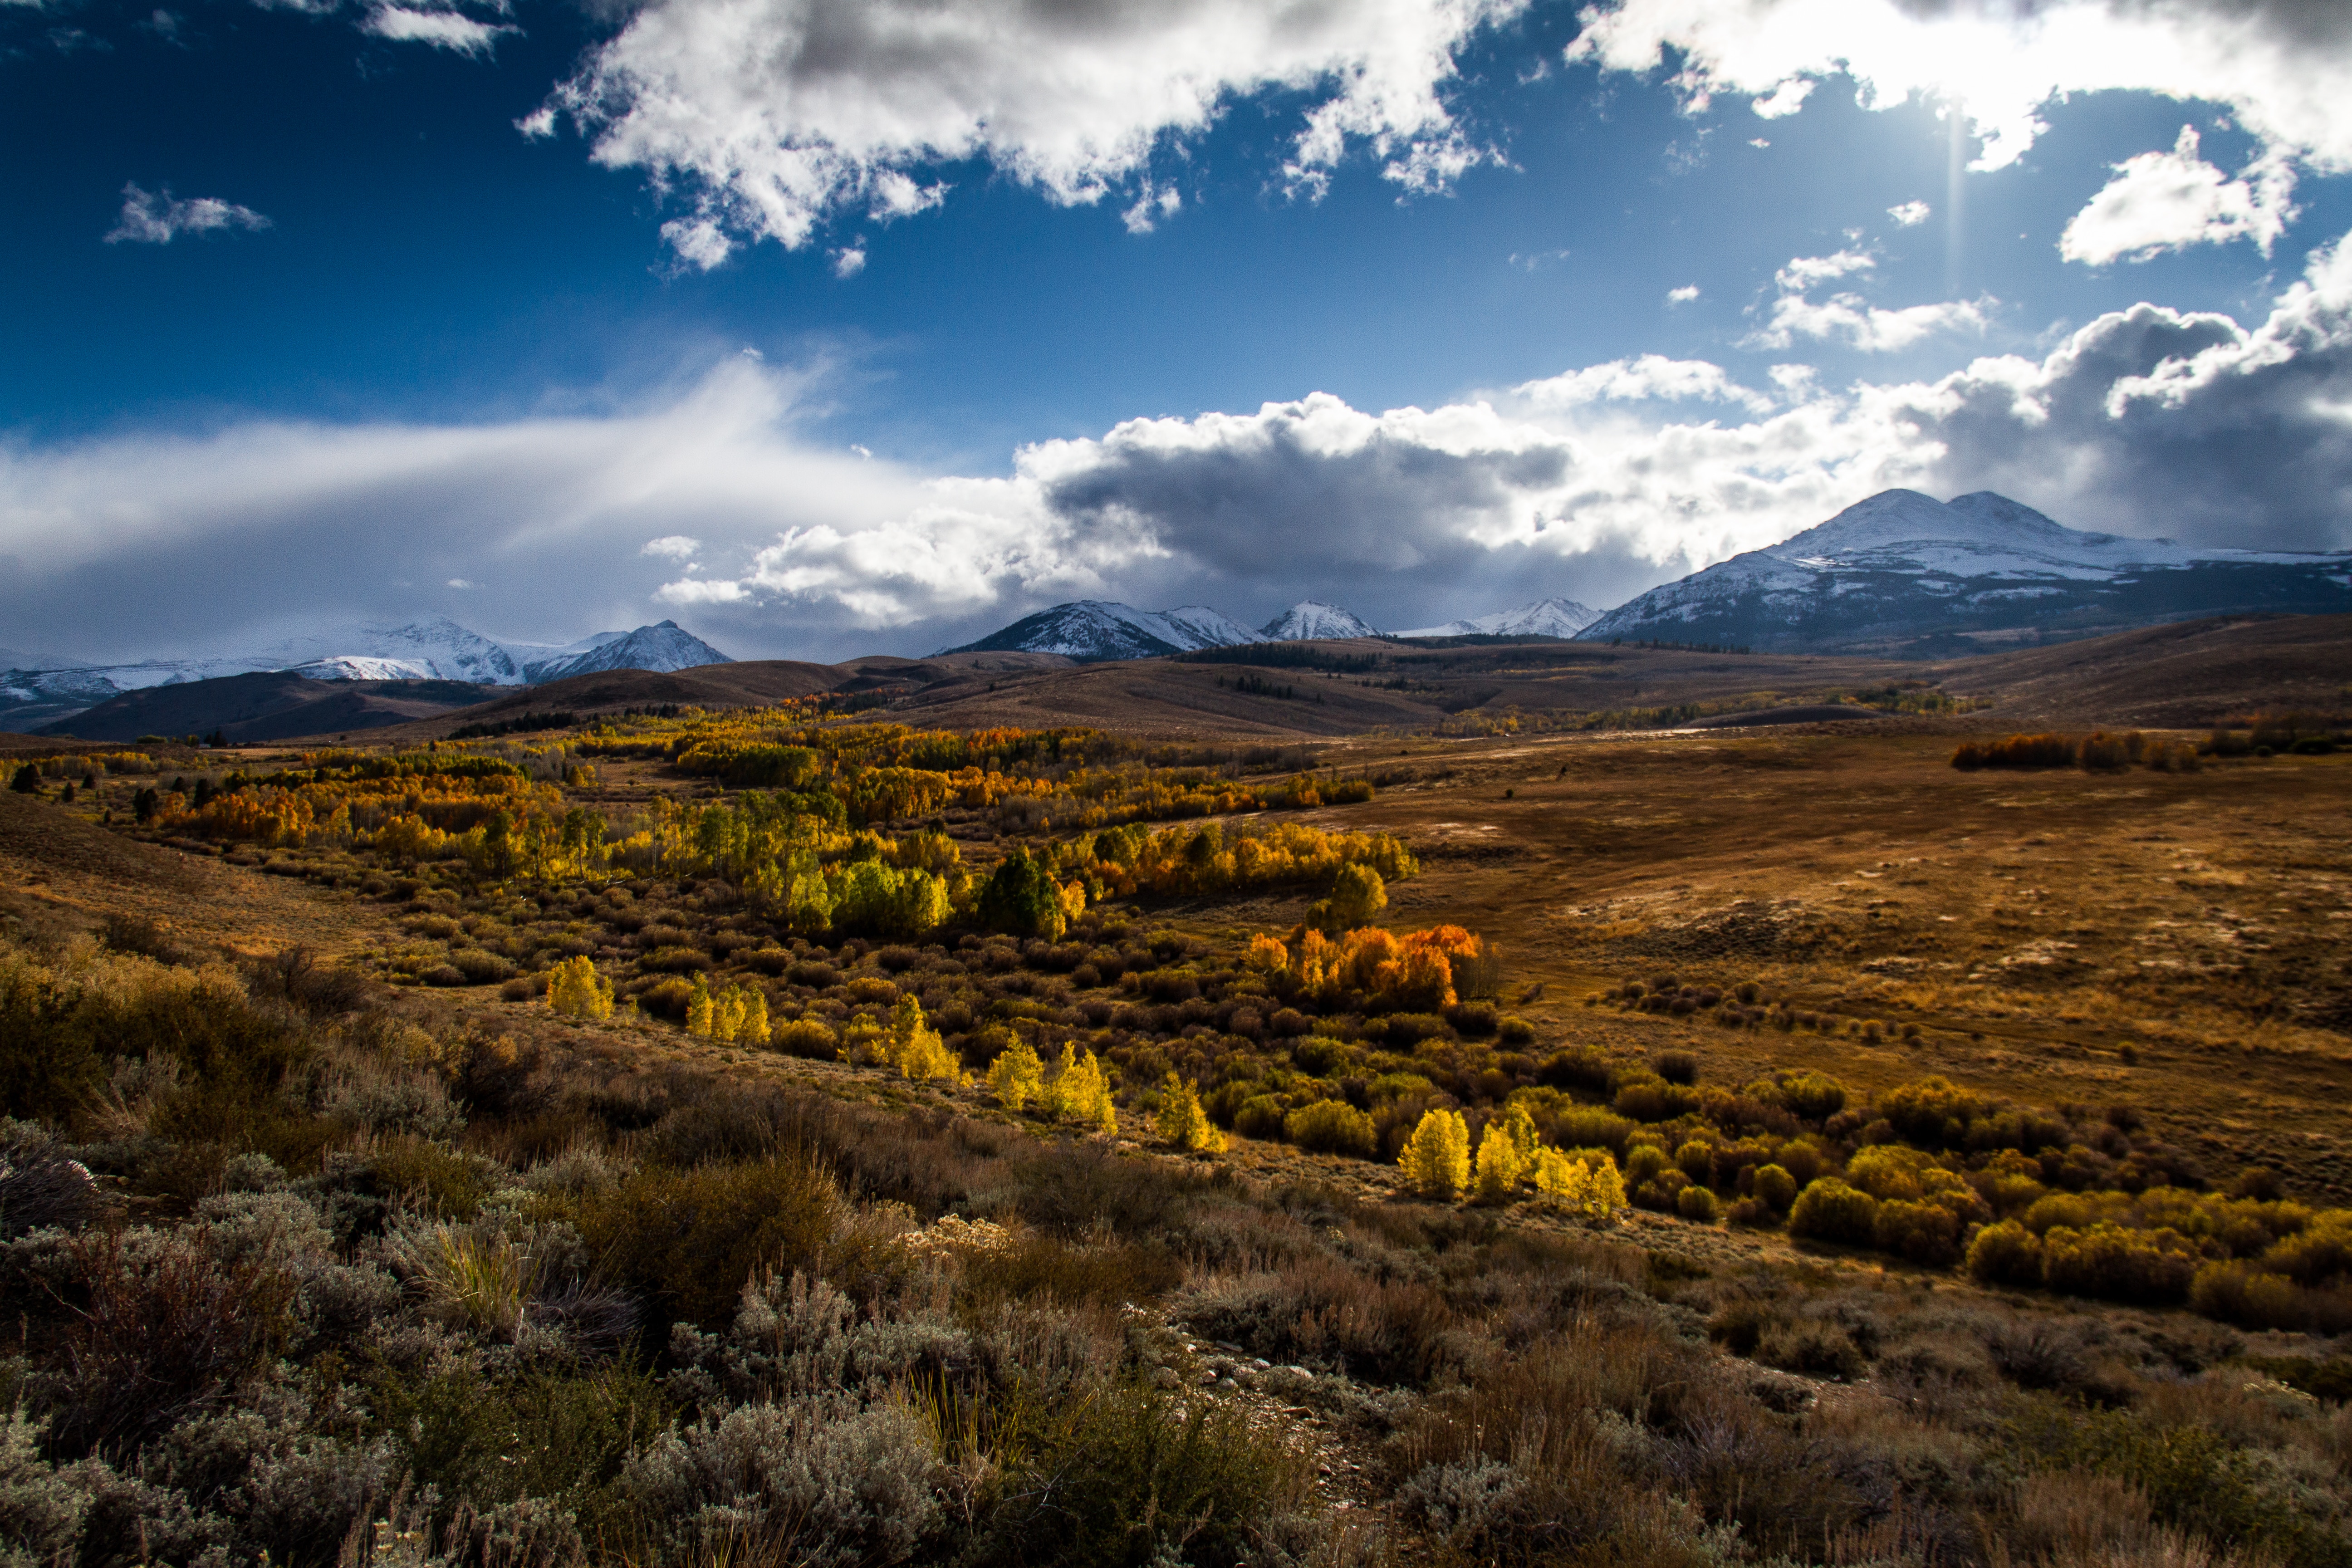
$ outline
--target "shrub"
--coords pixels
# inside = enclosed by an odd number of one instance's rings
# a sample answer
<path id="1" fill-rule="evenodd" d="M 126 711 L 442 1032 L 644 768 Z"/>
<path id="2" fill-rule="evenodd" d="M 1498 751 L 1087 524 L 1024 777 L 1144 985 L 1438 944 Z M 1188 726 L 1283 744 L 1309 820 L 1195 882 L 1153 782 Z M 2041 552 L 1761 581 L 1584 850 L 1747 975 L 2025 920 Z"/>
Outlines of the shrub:
<path id="1" fill-rule="evenodd" d="M 772 1029 L 769 1042 L 771 1048 L 792 1057 L 817 1060 L 839 1060 L 841 1054 L 838 1037 L 831 1026 L 819 1018 L 805 1017 L 785 1023 Z"/>
<path id="2" fill-rule="evenodd" d="M 1515 1047 L 1531 1044 L 1537 1038 L 1537 1031 L 1534 1026 L 1527 1020 L 1515 1015 L 1501 1016 L 1496 1026 L 1497 1037 L 1503 1045 Z"/>
<path id="3" fill-rule="evenodd" d="M 1557 1052 L 1544 1061 L 1538 1070 L 1538 1082 L 1548 1086 L 1596 1095 L 1610 1094 L 1615 1081 L 1615 1070 L 1605 1055 L 1588 1046 L 1572 1047 Z"/>
<path id="4" fill-rule="evenodd" d="M 1937 1075 L 1889 1089 L 1877 1100 L 1878 1113 L 1909 1142 L 1931 1149 L 1957 1146 L 1964 1141 L 1968 1123 L 1986 1114 L 1987 1107 L 1983 1098 Z"/>
<path id="5" fill-rule="evenodd" d="M 1873 1241 L 1882 1250 L 1898 1253 L 1913 1261 L 1930 1266 L 1948 1265 L 1959 1258 L 1959 1221 L 1949 1210 L 1924 1202 L 1893 1200 L 1881 1203 L 1873 1223 Z"/>
<path id="6" fill-rule="evenodd" d="M 1868 1245 L 1873 1241 L 1879 1202 L 1834 1177 L 1822 1177 L 1808 1184 L 1797 1198 L 1790 1213 L 1789 1230 L 1792 1236 L 1853 1245 Z"/>
<path id="7" fill-rule="evenodd" d="M 1024 1460 L 1004 1488 L 1003 1510 L 992 1523 L 1009 1559 L 1049 1568 L 1091 1568 L 1097 1564 L 1186 1562 L 1220 1565 L 1256 1560 L 1269 1516 L 1301 1500 L 1312 1473 L 1276 1429 L 1257 1430 L 1241 1409 L 1211 1400 L 1186 1405 L 1152 1389 L 1116 1386 L 1089 1392 L 1050 1413 L 1039 1413 L 1003 1447 Z"/>
<path id="8" fill-rule="evenodd" d="M 745 1164 L 709 1165 L 686 1172 L 644 1166 L 615 1189 L 580 1199 L 573 1218 L 592 1255 L 604 1258 L 612 1276 L 674 1316 L 709 1329 L 730 1321 L 741 1289 L 759 1268 L 801 1267 L 817 1257 L 831 1237 L 836 1193 L 828 1175 L 807 1160 L 786 1156 Z"/>
<path id="9" fill-rule="evenodd" d="M 1117 1118 L 1107 1079 L 1091 1049 L 1080 1055 L 1074 1044 L 1065 1044 L 1055 1078 L 1045 1085 L 1039 1100 L 1056 1118 L 1073 1121 L 1109 1134 L 1117 1131 Z"/>
<path id="10" fill-rule="evenodd" d="M 1762 1165 L 1756 1170 L 1752 1195 L 1773 1214 L 1785 1214 L 1796 1199 L 1798 1189 L 1795 1180 L 1786 1169 L 1777 1163 Z"/>
<path id="11" fill-rule="evenodd" d="M 2039 1286 L 2042 1279 L 2042 1239 L 2015 1220 L 2006 1220 L 1982 1228 L 1969 1245 L 1965 1262 L 1970 1276 L 1986 1284 L 2024 1287 Z"/>
<path id="12" fill-rule="evenodd" d="M 2169 1304 L 2185 1300 L 2200 1259 L 2193 1245 L 2169 1229 L 2139 1232 L 2102 1221 L 2084 1230 L 2054 1226 L 2042 1236 L 2043 1279 L 2052 1289 L 2126 1301 Z"/>
<path id="13" fill-rule="evenodd" d="M 1866 1369 L 1866 1360 L 1848 1331 L 1838 1324 L 1808 1320 L 1773 1324 L 1759 1336 L 1753 1357 L 1760 1363 L 1785 1371 L 1843 1380 L 1857 1379 Z"/>
<path id="14" fill-rule="evenodd" d="M 1675 1194 L 1675 1211 L 1685 1219 L 1704 1224 L 1713 1224 L 1718 1216 L 1718 1204 L 1715 1194 L 1707 1187 L 1693 1183 Z"/>
<path id="15" fill-rule="evenodd" d="M 1778 1085 L 1778 1099 L 1784 1109 L 1803 1120 L 1816 1121 L 1822 1121 L 1844 1109 L 1848 1092 L 1838 1080 L 1816 1070 L 1782 1076 Z"/>
<path id="16" fill-rule="evenodd" d="M 1470 1152 L 1466 1121 L 1458 1111 L 1433 1110 L 1423 1114 L 1399 1161 L 1408 1184 L 1425 1196 L 1450 1198 L 1464 1191 L 1470 1180 Z"/>
<path id="17" fill-rule="evenodd" d="M 1284 1127 L 1288 1142 L 1304 1150 L 1370 1158 L 1377 1152 L 1377 1136 L 1372 1118 L 1342 1100 L 1327 1099 L 1289 1113 Z"/>
<path id="18" fill-rule="evenodd" d="M 1661 1052 L 1651 1060 L 1652 1070 L 1666 1083 L 1685 1087 L 1694 1086 L 1699 1079 L 1700 1064 L 1695 1054 L 1682 1051 Z"/>
<path id="19" fill-rule="evenodd" d="M 2214 1261 L 2199 1268 L 2192 1279 L 2188 1297 L 2189 1307 L 2202 1316 L 2252 1330 L 2307 1331 L 2315 1328 L 2312 1295 L 2281 1275 L 2267 1272 L 2245 1261 Z"/>

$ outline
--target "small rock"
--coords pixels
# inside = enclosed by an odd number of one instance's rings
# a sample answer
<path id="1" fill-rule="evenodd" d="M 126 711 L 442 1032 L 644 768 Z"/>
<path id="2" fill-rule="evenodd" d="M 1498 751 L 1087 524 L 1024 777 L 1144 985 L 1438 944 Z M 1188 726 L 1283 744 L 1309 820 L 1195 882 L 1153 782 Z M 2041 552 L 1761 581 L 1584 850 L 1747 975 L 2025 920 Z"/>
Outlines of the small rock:
<path id="1" fill-rule="evenodd" d="M 1297 1379 L 1311 1380 L 1315 1373 L 1303 1366 L 1293 1364 L 1282 1368 L 1286 1374 Z"/>
<path id="2" fill-rule="evenodd" d="M 1212 1386 L 1220 1391 L 1229 1392 L 1236 1390 L 1239 1386 L 1234 1378 L 1228 1377 L 1221 1377 L 1214 1380 Z"/>
<path id="3" fill-rule="evenodd" d="M 1252 1358 L 1250 1364 L 1257 1370 L 1262 1371 L 1269 1370 L 1271 1363 L 1263 1358 Z"/>
<path id="4" fill-rule="evenodd" d="M 1209 1387 L 1216 1385 L 1220 1380 L 1219 1374 L 1214 1369 L 1204 1369 L 1198 1376 L 1199 1386 Z"/>
<path id="5" fill-rule="evenodd" d="M 1163 1366 L 1155 1370 L 1152 1380 L 1155 1386 L 1163 1389 L 1173 1389 L 1179 1386 L 1180 1380 L 1173 1369 Z"/>

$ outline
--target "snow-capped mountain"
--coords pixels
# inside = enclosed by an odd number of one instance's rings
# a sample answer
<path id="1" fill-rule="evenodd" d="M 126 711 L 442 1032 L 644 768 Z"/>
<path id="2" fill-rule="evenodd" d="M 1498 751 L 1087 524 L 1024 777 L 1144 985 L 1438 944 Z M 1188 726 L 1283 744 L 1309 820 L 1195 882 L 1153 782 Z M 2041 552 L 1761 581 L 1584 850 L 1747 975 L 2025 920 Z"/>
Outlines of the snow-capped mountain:
<path id="1" fill-rule="evenodd" d="M 2352 555 L 2232 551 L 2071 530 L 2010 499 L 1985 490 L 1941 503 L 1914 490 L 1880 492 L 1781 543 L 1742 554 L 1644 594 L 1595 619 L 1578 635 L 1585 640 L 1642 639 L 1737 645 L 1773 650 L 1874 649 L 1925 657 L 2224 613 L 2342 613 L 2352 610 Z"/>
<path id="2" fill-rule="evenodd" d="M 730 660 L 669 621 L 627 633 L 604 632 L 567 647 L 499 643 L 440 615 L 414 621 L 379 621 L 298 631 L 243 652 L 93 667 L 58 662 L 0 672 L 0 729 L 24 731 L 62 720 L 129 691 L 251 673 L 290 671 L 316 680 L 449 680 L 482 685 L 519 686 L 593 670 L 622 668 L 671 670 Z"/>
<path id="3" fill-rule="evenodd" d="M 526 667 L 530 679 L 536 684 L 583 674 L 619 669 L 671 671 L 735 661 L 668 620 L 625 633 L 601 633 L 572 650 L 561 650 L 570 657 L 534 661 Z"/>
<path id="4" fill-rule="evenodd" d="M 983 638 L 940 652 L 1021 651 L 1051 653 L 1087 662 L 1146 658 L 1265 640 L 1222 612 L 1204 606 L 1187 606 L 1164 612 L 1145 612 L 1114 602 L 1079 601 L 1059 605 L 1021 619 Z"/>
<path id="5" fill-rule="evenodd" d="M 1481 635 L 1522 637 L 1534 636 L 1570 638 L 1599 617 L 1599 613 L 1575 601 L 1556 597 L 1478 617 L 1458 619 L 1441 626 L 1395 634 L 1410 637 L 1441 637 Z"/>
<path id="6" fill-rule="evenodd" d="M 1199 639 L 1194 646 L 1199 647 L 1240 646 L 1265 640 L 1259 633 L 1222 612 L 1209 606 L 1191 605 L 1160 612 L 1160 617 L 1178 629 L 1191 634 Z"/>
<path id="7" fill-rule="evenodd" d="M 1317 640 L 1378 637 L 1380 633 L 1369 624 L 1344 608 L 1318 601 L 1307 600 L 1299 602 L 1259 629 L 1262 638 L 1272 641 Z"/>
<path id="8" fill-rule="evenodd" d="M 548 672 L 570 664 L 583 655 L 625 637 L 629 633 L 604 631 L 566 645 L 541 644 L 508 641 L 503 645 L 522 665 L 527 680 L 536 685 L 551 678 Z"/>

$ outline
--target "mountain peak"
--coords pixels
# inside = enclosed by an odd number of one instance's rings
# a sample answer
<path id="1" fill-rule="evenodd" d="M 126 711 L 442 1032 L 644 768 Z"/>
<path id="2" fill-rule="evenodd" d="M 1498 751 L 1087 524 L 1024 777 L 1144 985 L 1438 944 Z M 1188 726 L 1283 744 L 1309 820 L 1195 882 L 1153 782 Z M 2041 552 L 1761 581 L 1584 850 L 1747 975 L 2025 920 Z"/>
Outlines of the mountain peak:
<path id="1" fill-rule="evenodd" d="M 1570 638 L 1599 618 L 1599 613 L 1576 601 L 1553 596 L 1524 606 L 1398 634 L 1406 637 L 1436 637 L 1476 636 L 1535 636 Z"/>
<path id="2" fill-rule="evenodd" d="M 1733 557 L 1635 597 L 1586 627 L 1580 637 L 1730 645 L 1784 651 L 1880 650 L 1921 657 L 1969 653 L 1993 646 L 2087 636 L 2131 626 L 2254 609 L 2336 614 L 2352 605 L 2341 577 L 2347 559 L 2185 548 L 2168 541 L 2073 530 L 1996 491 L 1970 492 L 1946 503 L 1909 489 L 1878 492 L 1780 543 Z"/>
<path id="3" fill-rule="evenodd" d="M 1376 637 L 1380 635 L 1373 626 L 1343 607 L 1310 599 L 1300 601 L 1259 629 L 1263 638 L 1273 641 L 1323 640 Z"/>

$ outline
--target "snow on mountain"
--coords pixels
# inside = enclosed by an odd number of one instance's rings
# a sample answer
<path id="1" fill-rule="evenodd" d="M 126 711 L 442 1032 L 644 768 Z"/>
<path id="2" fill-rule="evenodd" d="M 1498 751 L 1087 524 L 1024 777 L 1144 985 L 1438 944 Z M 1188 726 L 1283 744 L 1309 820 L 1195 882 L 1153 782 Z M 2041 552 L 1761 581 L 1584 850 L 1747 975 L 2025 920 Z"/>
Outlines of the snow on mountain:
<path id="1" fill-rule="evenodd" d="M 318 679 L 436 679 L 499 685 L 525 684 L 523 664 L 504 647 L 443 615 L 410 621 L 372 620 L 352 626 L 327 627 L 300 632 L 233 660 L 244 670 L 301 669 Z M 323 674 L 336 669 L 384 669 L 397 667 L 399 674 Z"/>
<path id="2" fill-rule="evenodd" d="M 1457 619 L 1441 626 L 1395 634 L 1410 637 L 1442 637 L 1480 635 L 1521 637 L 1537 636 L 1570 638 L 1599 617 L 1599 613 L 1575 601 L 1557 597 L 1475 618 Z"/>
<path id="3" fill-rule="evenodd" d="M 1208 606 L 1190 605 L 1160 612 L 1159 616 L 1174 627 L 1191 634 L 1199 640 L 1193 646 L 1202 647 L 1242 646 L 1265 640 L 1260 634 L 1222 612 Z"/>
<path id="4" fill-rule="evenodd" d="M 2339 613 L 2352 609 L 2352 555 L 2267 552 L 2187 547 L 2175 542 L 2071 530 L 2013 500 L 1979 491 L 1944 504 L 1914 490 L 1881 492 L 1778 544 L 1744 553 L 1640 595 L 1593 621 L 1578 634 L 1586 640 L 1629 638 L 1723 644 L 1777 650 L 1878 649 L 1927 657 L 2018 641 L 2090 635 L 2137 625 L 2237 612 Z"/>
<path id="5" fill-rule="evenodd" d="M 631 635 L 621 631 L 604 631 L 565 645 L 529 643 L 508 640 L 503 645 L 522 666 L 527 679 L 535 685 L 551 678 L 547 672 L 571 663 L 584 655 Z"/>
<path id="6" fill-rule="evenodd" d="M 1299 602 L 1259 629 L 1265 641 L 1318 640 L 1379 637 L 1375 628 L 1344 608 L 1318 601 L 1307 600 Z"/>
<path id="7" fill-rule="evenodd" d="M 735 661 L 668 620 L 623 634 L 600 634 L 569 659 L 535 662 L 529 667 L 534 684 L 572 676 L 617 669 L 671 671 Z"/>
<path id="8" fill-rule="evenodd" d="M 436 679 L 419 661 L 352 656 L 338 656 L 291 667 L 289 672 L 317 680 L 379 681 Z"/>
<path id="9" fill-rule="evenodd" d="M 1223 613 L 1206 606 L 1185 606 L 1163 612 L 1146 612 L 1115 602 L 1080 601 L 1059 605 L 1024 618 L 980 640 L 940 652 L 1013 651 L 1046 652 L 1089 662 L 1155 657 L 1215 647 L 1237 646 L 1266 639 Z"/>

